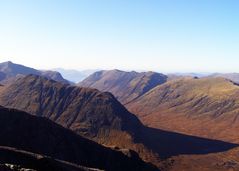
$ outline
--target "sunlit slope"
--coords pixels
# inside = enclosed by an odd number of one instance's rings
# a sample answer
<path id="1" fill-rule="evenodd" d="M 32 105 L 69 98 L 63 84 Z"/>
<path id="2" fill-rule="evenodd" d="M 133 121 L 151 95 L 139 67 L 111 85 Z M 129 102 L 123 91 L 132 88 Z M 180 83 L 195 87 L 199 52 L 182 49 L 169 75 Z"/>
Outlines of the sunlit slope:
<path id="1" fill-rule="evenodd" d="M 144 95 L 126 106 L 132 112 L 136 113 L 145 124 L 155 127 L 201 136 L 225 140 L 229 141 L 238 142 L 239 138 L 237 133 L 239 129 L 238 123 L 239 119 L 239 88 L 235 83 L 223 78 L 203 78 L 199 79 L 188 78 L 184 79 L 179 79 L 170 81 L 162 85 L 156 87 Z"/>

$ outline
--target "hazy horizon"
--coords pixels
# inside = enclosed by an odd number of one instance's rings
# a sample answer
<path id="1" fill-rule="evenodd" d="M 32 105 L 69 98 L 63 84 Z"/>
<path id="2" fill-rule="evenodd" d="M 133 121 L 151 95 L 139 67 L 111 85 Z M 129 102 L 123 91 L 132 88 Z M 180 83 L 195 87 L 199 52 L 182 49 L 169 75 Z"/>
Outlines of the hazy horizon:
<path id="1" fill-rule="evenodd" d="M 16 0 L 8 1 L 0 0 L 0 35 L 1 39 L 0 44 L 0 62 L 10 61 L 39 69 L 48 69 L 59 68 L 79 70 L 96 69 L 112 69 L 144 71 L 150 70 L 165 73 L 189 73 L 193 72 L 200 73 L 211 73 L 218 72 L 222 73 L 239 72 L 239 53 L 238 49 L 239 43 L 239 13 L 238 8 L 239 2 L 235 0 L 214 0 L 210 1 L 202 0 L 198 1 L 180 0 L 165 1 L 161 0 L 118 1 L 114 0 L 110 1 L 104 0 L 101 1 L 93 0 L 86 1 L 82 0 L 77 1 L 73 0 L 68 1 L 60 0 L 46 1 Z"/>
<path id="2" fill-rule="evenodd" d="M 158 70 L 142 70 L 128 69 L 110 68 L 111 69 L 98 68 L 80 69 L 69 69 L 61 67 L 51 68 L 34 68 L 36 67 L 26 65 L 22 63 L 17 63 L 13 61 L 9 60 L 7 61 L 0 61 L 0 65 L 2 63 L 10 62 L 14 64 L 21 65 L 35 69 L 43 71 L 49 70 L 56 71 L 60 72 L 61 74 L 65 72 L 68 73 L 80 72 L 77 74 L 84 73 L 93 73 L 99 71 L 106 70 L 117 70 L 129 72 L 133 71 L 138 72 L 148 72 L 153 71 L 151 72 L 156 72 L 164 74 L 168 74 L 183 75 L 181 76 L 185 75 L 185 76 L 189 75 L 202 76 L 206 76 L 214 74 L 239 74 L 239 72 L 216 72 L 218 71 L 212 72 L 181 72 L 179 71 L 165 72 Z M 88 74 L 87 74 L 85 75 L 90 75 Z"/>

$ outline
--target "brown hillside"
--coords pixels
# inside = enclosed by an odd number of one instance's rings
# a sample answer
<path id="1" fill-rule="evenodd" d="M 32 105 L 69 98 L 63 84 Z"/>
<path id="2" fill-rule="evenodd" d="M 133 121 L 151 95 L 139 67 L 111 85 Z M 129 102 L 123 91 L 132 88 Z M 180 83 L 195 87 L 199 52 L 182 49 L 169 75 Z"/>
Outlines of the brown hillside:
<path id="1" fill-rule="evenodd" d="M 100 134 L 110 134 L 110 130 L 117 130 L 130 132 L 132 128 L 136 129 L 142 126 L 141 124 L 135 116 L 127 111 L 110 93 L 103 93 L 95 89 L 83 88 L 62 84 L 61 83 L 38 76 L 30 75 L 26 77 L 18 79 L 14 84 L 4 87 L 0 94 L 1 99 L 0 101 L 2 105 L 23 110 L 35 115 L 49 118 L 54 121 L 81 134 L 92 138 Z M 91 127 L 93 123 L 94 127 Z M 101 128 L 105 128 L 102 131 Z"/>
<path id="2" fill-rule="evenodd" d="M 162 85 L 156 87 L 144 95 L 133 102 L 127 105 L 127 108 L 138 115 L 145 124 L 153 127 L 180 132 L 188 134 L 229 141 L 232 142 L 239 142 L 239 137 L 237 133 L 239 129 L 238 125 L 239 121 L 238 117 L 239 115 L 239 87 L 232 82 L 222 78 L 204 78 L 198 79 L 188 78 L 186 79 L 181 79 L 170 81 Z"/>

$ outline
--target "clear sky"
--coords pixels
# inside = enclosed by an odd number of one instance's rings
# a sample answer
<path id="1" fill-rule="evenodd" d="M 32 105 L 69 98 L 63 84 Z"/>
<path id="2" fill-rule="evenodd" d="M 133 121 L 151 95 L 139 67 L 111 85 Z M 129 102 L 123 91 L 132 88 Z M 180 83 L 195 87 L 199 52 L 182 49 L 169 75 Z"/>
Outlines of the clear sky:
<path id="1" fill-rule="evenodd" d="M 61 67 L 69 69 L 91 69 L 98 68 L 105 69 L 150 70 L 166 72 L 239 72 L 239 0 L 0 0 L 0 62 L 8 60 L 19 63 L 38 68 L 45 69 Z"/>

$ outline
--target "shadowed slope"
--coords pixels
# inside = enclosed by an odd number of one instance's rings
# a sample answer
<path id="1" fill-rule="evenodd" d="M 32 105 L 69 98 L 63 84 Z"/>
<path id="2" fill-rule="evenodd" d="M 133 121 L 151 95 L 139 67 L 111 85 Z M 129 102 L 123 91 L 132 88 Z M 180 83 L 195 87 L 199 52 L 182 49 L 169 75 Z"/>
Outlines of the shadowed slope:
<path id="1" fill-rule="evenodd" d="M 18 150 L 14 148 L 4 146 L 0 146 L 0 170 L 3 171 L 36 171 L 45 171 L 49 170 L 52 171 L 100 171 L 99 169 L 95 169 L 82 166 L 67 162 L 60 160 L 54 159 L 48 156 L 44 156 L 40 154 L 33 153 L 21 150 Z M 35 170 L 30 170 L 30 169 L 34 169 Z M 13 168 L 15 169 L 10 169 Z"/>
<path id="2" fill-rule="evenodd" d="M 238 145 L 221 141 L 220 141 L 204 138 L 194 136 L 190 136 L 178 133 L 171 132 L 153 128 L 145 127 L 142 131 L 140 136 L 137 136 L 140 138 L 135 141 L 143 142 L 145 146 L 146 146 L 155 152 L 159 155 L 161 159 L 169 158 L 173 156 L 176 156 L 184 154 L 190 155 L 193 154 L 206 154 L 219 152 L 226 151 L 233 148 L 238 147 Z"/>
<path id="3" fill-rule="evenodd" d="M 109 170 L 130 170 L 134 169 L 139 170 L 151 170 L 153 169 L 142 161 L 136 154 L 132 153 L 131 158 L 129 158 L 121 152 L 117 152 L 108 148 L 102 146 L 94 142 L 77 135 L 71 131 L 60 126 L 45 118 L 40 117 L 36 117 L 20 111 L 4 108 L 0 107 L 0 145 L 3 146 L 15 147 L 15 148 L 24 150 L 49 156 L 54 158 L 72 162 L 78 164 L 85 166 Z"/>
<path id="4" fill-rule="evenodd" d="M 78 86 L 95 88 L 101 91 L 107 91 L 112 93 L 121 103 L 125 104 L 137 98 L 151 89 L 156 86 L 165 82 L 166 82 L 167 78 L 165 75 L 153 72 L 144 72 L 140 73 L 132 71 L 133 72 L 128 72 L 117 70 L 110 70 L 108 71 L 100 71 L 96 72 L 78 84 Z"/>

